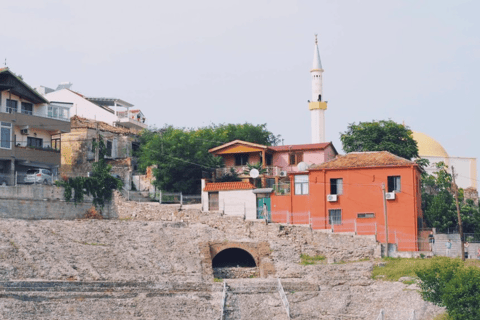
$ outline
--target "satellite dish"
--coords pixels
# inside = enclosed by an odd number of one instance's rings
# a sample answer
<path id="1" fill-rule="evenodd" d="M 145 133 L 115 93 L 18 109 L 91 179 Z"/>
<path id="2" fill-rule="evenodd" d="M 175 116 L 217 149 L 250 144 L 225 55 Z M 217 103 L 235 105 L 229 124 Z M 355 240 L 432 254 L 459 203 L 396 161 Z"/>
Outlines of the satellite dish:
<path id="1" fill-rule="evenodd" d="M 250 172 L 250 177 L 255 179 L 256 178 L 259 176 L 259 171 L 256 169 L 252 169 Z"/>
<path id="2" fill-rule="evenodd" d="M 308 164 L 304 162 L 300 162 L 297 167 L 299 171 L 306 171 L 308 168 Z"/>

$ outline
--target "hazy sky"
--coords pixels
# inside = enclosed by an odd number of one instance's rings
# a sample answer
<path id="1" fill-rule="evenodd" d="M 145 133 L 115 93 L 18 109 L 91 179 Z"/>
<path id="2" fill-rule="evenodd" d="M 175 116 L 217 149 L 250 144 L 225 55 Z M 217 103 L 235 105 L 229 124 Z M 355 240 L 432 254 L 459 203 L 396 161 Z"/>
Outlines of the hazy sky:
<path id="1" fill-rule="evenodd" d="M 285 144 L 310 143 L 310 117 L 307 102 L 311 97 L 310 70 L 313 58 L 314 34 L 318 32 L 324 76 L 324 99 L 330 101 L 326 113 L 327 139 L 333 141 L 338 151 L 342 151 L 339 135 L 352 122 L 388 119 L 404 122 L 414 130 L 426 133 L 441 143 L 450 155 L 480 158 L 479 138 L 480 48 L 480 1 L 367 1 L 298 1 L 268 0 L 137 1 L 49 1 L 35 0 L 9 1 L 1 0 L 0 61 L 7 57 L 7 65 L 32 86 L 43 85 L 55 88 L 60 81 L 74 82 L 72 89 L 89 96 L 117 97 L 132 103 L 143 111 L 150 124 L 194 127 L 217 123 L 267 123 L 270 131 L 283 136 Z"/>

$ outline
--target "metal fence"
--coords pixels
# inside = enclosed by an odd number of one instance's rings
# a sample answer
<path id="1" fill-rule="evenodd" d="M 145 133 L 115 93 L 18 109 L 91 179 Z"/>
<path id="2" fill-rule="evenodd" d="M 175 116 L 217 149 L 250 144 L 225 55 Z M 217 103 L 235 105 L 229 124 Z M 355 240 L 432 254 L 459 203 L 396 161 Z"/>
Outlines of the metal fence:
<path id="1" fill-rule="evenodd" d="M 174 193 L 176 192 L 166 192 L 158 190 L 154 192 L 149 192 L 149 196 L 152 201 L 157 201 L 164 204 L 197 204 L 201 203 L 201 195 L 184 195 L 180 192 Z"/>
<path id="2" fill-rule="evenodd" d="M 275 223 L 294 224 L 299 224 L 310 225 L 311 229 L 316 230 L 329 230 L 336 233 L 352 233 L 356 235 L 375 235 L 378 242 L 386 242 L 386 236 L 385 225 L 379 224 L 375 222 L 366 222 L 356 219 L 334 221 L 324 217 L 311 217 L 310 212 L 272 211 L 270 221 Z M 388 243 L 396 245 L 398 250 L 405 251 L 431 251 L 432 247 L 428 237 L 429 231 L 421 232 L 417 234 L 412 234 L 392 228 L 388 228 Z"/>

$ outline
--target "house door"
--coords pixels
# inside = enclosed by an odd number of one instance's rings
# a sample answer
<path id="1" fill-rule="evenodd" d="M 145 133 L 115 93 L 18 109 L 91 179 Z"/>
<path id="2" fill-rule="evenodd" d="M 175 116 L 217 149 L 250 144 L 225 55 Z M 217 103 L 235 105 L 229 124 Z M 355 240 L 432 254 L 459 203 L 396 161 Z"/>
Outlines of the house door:
<path id="1" fill-rule="evenodd" d="M 207 195 L 209 195 L 209 211 L 218 211 L 219 209 L 219 193 L 217 192 L 211 192 Z"/>
<path id="2" fill-rule="evenodd" d="M 268 217 L 268 218 L 270 221 L 271 204 L 270 198 L 257 198 L 257 219 L 264 219 Z"/>

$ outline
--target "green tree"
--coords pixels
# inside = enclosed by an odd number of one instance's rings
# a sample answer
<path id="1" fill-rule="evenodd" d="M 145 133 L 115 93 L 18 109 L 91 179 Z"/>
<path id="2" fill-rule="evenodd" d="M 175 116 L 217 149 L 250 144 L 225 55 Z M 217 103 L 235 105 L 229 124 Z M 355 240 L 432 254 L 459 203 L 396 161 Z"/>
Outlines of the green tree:
<path id="1" fill-rule="evenodd" d="M 435 258 L 429 266 L 414 271 L 421 280 L 419 284 L 422 296 L 425 301 L 429 301 L 437 305 L 446 307 L 448 313 L 449 319 L 456 320 L 475 320 L 480 318 L 480 269 L 477 267 L 467 267 L 463 262 L 458 259 L 440 258 Z"/>
<path id="2" fill-rule="evenodd" d="M 427 226 L 436 228 L 439 233 L 445 232 L 450 228 L 455 228 L 458 224 L 458 220 L 454 197 L 451 189 L 452 183 L 452 176 L 447 170 L 448 166 L 444 162 L 435 163 L 437 171 L 432 175 L 424 174 L 422 177 L 422 208 Z M 479 207 L 471 200 L 464 201 L 463 189 L 459 189 L 459 195 L 460 211 L 462 219 L 463 228 L 465 233 L 479 233 L 480 217 Z"/>
<path id="3" fill-rule="evenodd" d="M 72 200 L 72 196 L 75 204 L 83 201 L 85 196 L 92 196 L 93 200 L 93 205 L 97 208 L 103 209 L 106 202 L 111 201 L 113 194 L 113 190 L 121 188 L 123 184 L 121 180 L 113 177 L 110 173 L 112 167 L 106 163 L 105 159 L 106 151 L 106 146 L 101 136 L 99 136 L 99 141 L 94 143 L 93 148 L 99 148 L 99 161 L 94 163 L 92 167 L 92 172 L 90 177 L 81 177 L 69 178 L 63 181 L 57 181 L 57 185 L 65 188 L 64 197 L 66 201 Z"/>
<path id="4" fill-rule="evenodd" d="M 200 179 L 206 175 L 210 175 L 213 170 L 224 166 L 222 158 L 213 156 L 207 151 L 212 148 L 237 139 L 265 145 L 277 145 L 279 138 L 266 129 L 266 124 L 256 125 L 247 123 L 243 124 L 230 124 L 212 125 L 196 129 L 176 128 L 172 126 L 166 126 L 159 130 L 149 132 L 145 131 L 141 136 L 141 146 L 138 152 L 139 165 L 140 171 L 151 165 L 157 165 L 154 174 L 156 178 L 155 185 L 163 190 L 193 194 L 198 194 L 200 190 Z"/>
<path id="5" fill-rule="evenodd" d="M 418 158 L 418 147 L 416 142 L 412 136 L 412 132 L 409 128 L 390 120 L 380 120 L 382 121 L 360 122 L 358 125 L 354 123 L 350 124 L 345 132 L 341 133 L 340 138 L 345 152 L 382 151 L 387 151 L 399 156 L 407 159 Z"/>

